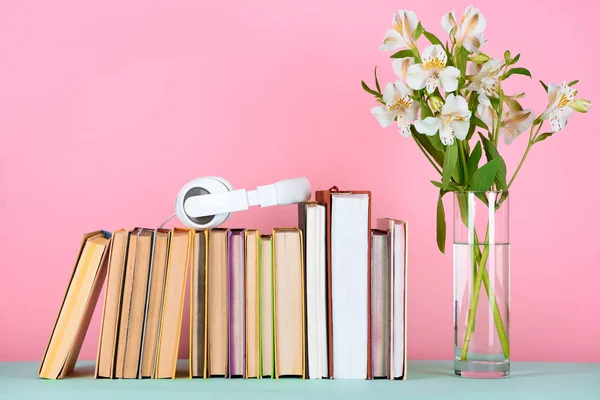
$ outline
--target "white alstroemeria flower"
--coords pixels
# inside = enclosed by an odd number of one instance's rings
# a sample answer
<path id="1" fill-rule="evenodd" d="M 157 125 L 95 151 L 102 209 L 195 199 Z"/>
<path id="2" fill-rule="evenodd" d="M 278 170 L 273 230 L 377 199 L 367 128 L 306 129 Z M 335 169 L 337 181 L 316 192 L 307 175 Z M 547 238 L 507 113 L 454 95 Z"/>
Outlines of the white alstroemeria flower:
<path id="1" fill-rule="evenodd" d="M 467 100 L 461 96 L 457 96 L 451 94 L 446 97 L 446 101 L 439 115 L 435 117 L 428 117 L 423 120 L 419 120 L 415 121 L 415 127 L 418 132 L 431 136 L 439 130 L 440 139 L 445 146 L 452 145 L 455 137 L 460 140 L 464 140 L 466 138 L 469 128 L 471 113 L 468 108 Z"/>
<path id="2" fill-rule="evenodd" d="M 482 65 L 472 64 L 472 74 L 467 76 L 467 79 L 471 82 L 467 88 L 470 91 L 475 91 L 480 94 L 483 94 L 487 96 L 497 96 L 497 91 L 498 83 L 502 74 L 502 69 L 505 63 L 504 60 L 493 59 L 486 62 Z"/>
<path id="3" fill-rule="evenodd" d="M 477 52 L 484 42 L 483 33 L 486 26 L 486 21 L 485 19 L 478 9 L 468 5 L 459 24 L 457 21 L 454 11 L 452 11 L 442 17 L 441 24 L 444 30 L 449 33 L 456 43 L 463 46 L 470 52 Z"/>
<path id="4" fill-rule="evenodd" d="M 592 103 L 586 100 L 575 100 L 576 91 L 565 82 L 561 82 L 560 86 L 552 83 L 548 84 L 548 97 L 549 103 L 547 108 L 540 118 L 543 120 L 549 119 L 552 130 L 554 132 L 560 131 L 566 126 L 568 118 L 573 111 L 587 112 Z"/>
<path id="5" fill-rule="evenodd" d="M 504 118 L 500 125 L 499 132 L 503 137 L 505 144 L 511 144 L 515 138 L 528 128 L 530 127 L 535 118 L 534 113 L 530 110 L 509 110 L 504 113 Z"/>
<path id="6" fill-rule="evenodd" d="M 408 71 L 409 67 L 414 64 L 414 59 L 411 57 L 407 57 L 405 58 L 395 59 L 392 63 L 392 68 L 394 73 L 402 82 L 406 83 L 406 78 Z"/>
<path id="7" fill-rule="evenodd" d="M 413 49 L 417 47 L 414 41 L 413 34 L 418 24 L 418 20 L 416 15 L 413 11 L 405 10 L 399 10 L 397 14 L 394 14 L 392 24 L 394 29 L 387 30 L 384 38 L 380 47 L 380 50 L 385 51 L 398 50 L 404 48 L 408 48 Z"/>
<path id="8" fill-rule="evenodd" d="M 421 56 L 422 60 L 422 64 L 415 64 L 409 67 L 406 79 L 408 86 L 415 90 L 426 88 L 428 93 L 433 93 L 439 85 L 445 92 L 450 92 L 457 89 L 460 72 L 457 68 L 450 66 L 446 66 L 447 60 L 447 56 L 445 51 L 441 45 L 432 45 L 425 48 Z"/>
<path id="9" fill-rule="evenodd" d="M 478 95 L 478 104 L 476 112 L 478 117 L 489 127 L 492 123 L 494 114 L 493 115 L 493 110 L 490 99 L 484 94 L 482 93 Z"/>
<path id="10" fill-rule="evenodd" d="M 384 128 L 389 126 L 396 118 L 398 129 L 402 136 L 407 137 L 411 137 L 410 126 L 417 117 L 418 108 L 418 104 L 413 101 L 410 96 L 412 92 L 402 81 L 398 80 L 396 82 L 387 84 L 383 92 L 383 99 L 385 105 L 378 106 L 371 109 L 373 115 Z"/>

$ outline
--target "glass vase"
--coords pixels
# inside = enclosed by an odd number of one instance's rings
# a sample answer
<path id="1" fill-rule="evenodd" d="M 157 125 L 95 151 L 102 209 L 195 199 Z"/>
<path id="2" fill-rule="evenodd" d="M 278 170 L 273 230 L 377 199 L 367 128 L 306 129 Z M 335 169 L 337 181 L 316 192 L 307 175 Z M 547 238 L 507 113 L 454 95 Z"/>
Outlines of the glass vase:
<path id="1" fill-rule="evenodd" d="M 508 192 L 493 192 L 454 192 L 453 218 L 454 315 L 454 367 L 456 375 L 472 378 L 501 378 L 509 375 L 510 366 L 509 317 L 510 302 L 509 293 L 510 242 L 509 237 L 509 199 Z"/>

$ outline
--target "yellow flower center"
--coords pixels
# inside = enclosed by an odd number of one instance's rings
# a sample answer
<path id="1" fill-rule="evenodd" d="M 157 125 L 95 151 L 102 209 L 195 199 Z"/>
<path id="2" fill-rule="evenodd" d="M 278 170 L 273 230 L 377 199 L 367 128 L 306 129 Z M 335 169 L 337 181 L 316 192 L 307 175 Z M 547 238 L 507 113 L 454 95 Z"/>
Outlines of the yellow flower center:
<path id="1" fill-rule="evenodd" d="M 436 57 L 424 61 L 423 65 L 426 70 L 440 70 L 444 68 L 445 67 L 445 63 L 440 59 Z"/>
<path id="2" fill-rule="evenodd" d="M 572 101 L 570 97 L 563 93 L 560 98 L 557 105 L 557 108 L 563 108 L 569 105 L 571 102 Z"/>
<path id="3" fill-rule="evenodd" d="M 461 122 L 465 122 L 466 120 L 466 118 L 462 116 L 450 116 L 446 118 L 445 123 L 447 125 L 448 125 L 453 121 Z"/>
<path id="4" fill-rule="evenodd" d="M 388 105 L 388 110 L 391 111 L 399 111 L 410 108 L 413 102 L 408 95 L 407 95 L 402 98 L 396 99 L 395 101 Z"/>

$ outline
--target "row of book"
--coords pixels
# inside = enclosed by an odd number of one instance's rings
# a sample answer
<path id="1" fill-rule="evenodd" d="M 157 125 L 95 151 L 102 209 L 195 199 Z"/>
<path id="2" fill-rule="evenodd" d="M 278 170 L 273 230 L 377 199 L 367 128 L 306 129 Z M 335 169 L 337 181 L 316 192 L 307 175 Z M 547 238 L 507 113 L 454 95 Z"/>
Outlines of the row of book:
<path id="1" fill-rule="evenodd" d="M 189 377 L 194 378 L 225 377 L 233 378 L 298 377 L 304 378 L 367 379 L 377 378 L 406 379 L 406 293 L 407 225 L 403 220 L 379 219 L 376 228 L 371 228 L 371 194 L 367 191 L 341 191 L 333 189 L 316 192 L 316 201 L 298 204 L 298 228 L 277 228 L 265 235 L 254 229 L 216 229 L 201 231 L 175 228 L 170 230 L 138 228 L 113 232 L 98 231 L 84 236 L 70 281 L 38 373 L 41 378 L 56 379 L 68 375 L 73 369 L 103 284 L 107 280 L 95 372 L 96 378 L 175 378 L 185 298 L 188 293 L 190 304 Z"/>

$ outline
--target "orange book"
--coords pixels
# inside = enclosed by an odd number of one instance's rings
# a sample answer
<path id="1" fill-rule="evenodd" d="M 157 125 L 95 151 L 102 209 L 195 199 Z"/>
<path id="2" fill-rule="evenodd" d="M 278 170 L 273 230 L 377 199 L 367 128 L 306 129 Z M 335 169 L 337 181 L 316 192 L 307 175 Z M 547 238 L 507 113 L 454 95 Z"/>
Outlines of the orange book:
<path id="1" fill-rule="evenodd" d="M 106 262 L 108 250 L 110 246 L 110 232 L 97 231 L 84 235 L 78 254 L 72 274 L 47 346 L 38 371 L 39 377 L 47 379 L 59 379 L 65 377 L 73 370 L 98 299 L 106 274 Z"/>
<path id="2" fill-rule="evenodd" d="M 170 244 L 162 310 L 157 350 L 155 378 L 175 378 L 177 361 L 184 304 L 187 273 L 191 257 L 190 253 L 194 236 L 194 230 L 173 228 L 170 233 Z"/>
<path id="3" fill-rule="evenodd" d="M 100 333 L 96 366 L 95 371 L 95 378 L 113 378 L 118 335 L 119 319 L 121 309 L 122 291 L 129 238 L 129 231 L 125 230 L 119 230 L 113 233 L 112 242 L 107 260 L 108 264 L 108 268 L 107 287 L 105 293 L 103 312 Z"/>

